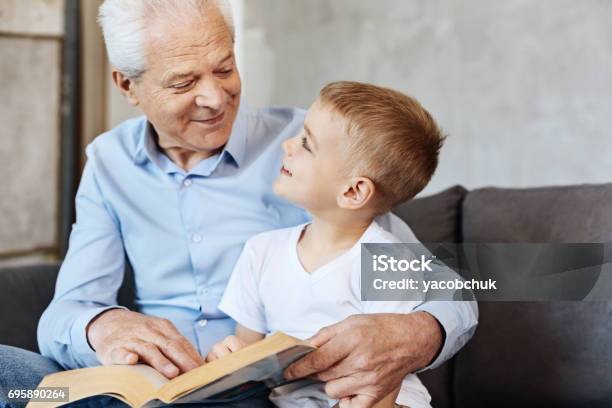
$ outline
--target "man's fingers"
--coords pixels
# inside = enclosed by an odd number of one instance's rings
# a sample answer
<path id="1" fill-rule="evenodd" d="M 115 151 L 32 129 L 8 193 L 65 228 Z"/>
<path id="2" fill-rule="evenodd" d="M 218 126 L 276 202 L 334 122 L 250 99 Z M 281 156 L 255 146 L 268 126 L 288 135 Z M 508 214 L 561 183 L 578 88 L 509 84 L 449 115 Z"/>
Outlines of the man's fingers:
<path id="1" fill-rule="evenodd" d="M 327 369 L 312 375 L 312 377 L 321 382 L 326 382 L 338 379 L 350 374 L 352 374 L 353 370 L 348 371 L 350 368 L 346 362 L 346 359 L 341 361 Z"/>
<path id="2" fill-rule="evenodd" d="M 202 365 L 202 359 L 198 356 L 197 360 L 192 357 L 184 348 L 183 344 L 177 340 L 167 338 L 161 335 L 154 334 L 146 337 L 149 340 L 175 365 L 183 372 L 187 372 Z"/>
<path id="3" fill-rule="evenodd" d="M 307 340 L 312 346 L 319 348 L 306 356 L 289 366 L 284 373 L 285 378 L 290 381 L 308 376 L 322 371 L 327 369 L 346 356 L 347 353 L 342 353 L 343 349 L 339 348 L 340 355 L 333 356 L 334 350 L 332 340 L 336 337 L 338 324 L 334 324 L 321 329 L 312 337 Z"/>
<path id="4" fill-rule="evenodd" d="M 168 378 L 174 378 L 180 373 L 179 368 L 174 365 L 169 359 L 165 357 L 163 353 L 159 350 L 157 346 L 151 343 L 139 342 L 130 345 L 129 349 L 135 352 L 137 352 L 141 359 L 149 365 Z"/>
<path id="5" fill-rule="evenodd" d="M 341 341 L 330 340 L 318 349 L 310 353 L 301 359 L 289 366 L 285 371 L 284 375 L 287 380 L 293 380 L 315 374 L 324 371 L 328 369 L 346 357 L 350 351 L 343 347 Z"/>
<path id="6" fill-rule="evenodd" d="M 340 400 L 339 407 L 354 408 L 368 408 L 373 407 L 379 398 L 376 397 L 373 392 L 368 392 L 368 388 L 360 388 L 360 383 L 355 377 L 345 377 L 328 382 L 325 385 L 325 393 L 332 398 Z"/>
<path id="7" fill-rule="evenodd" d="M 359 387 L 358 380 L 353 377 L 343 377 L 325 383 L 325 391 L 327 395 L 331 398 L 336 399 L 351 397 Z"/>
<path id="8" fill-rule="evenodd" d="M 202 355 L 198 352 L 194 345 L 190 342 L 184 336 L 180 335 L 180 338 L 176 340 L 178 340 L 187 354 L 196 362 L 198 366 L 202 365 L 204 363 L 204 359 Z"/>
<path id="9" fill-rule="evenodd" d="M 182 348 L 191 358 L 197 364 L 196 367 L 204 363 L 204 359 L 202 357 L 198 352 L 192 343 L 183 336 L 174 325 L 170 320 L 164 319 L 159 319 L 158 322 L 159 330 L 156 330 L 160 333 L 165 337 L 173 340 L 179 343 L 182 347 Z"/>
<path id="10" fill-rule="evenodd" d="M 103 363 L 108 364 L 121 364 L 132 365 L 138 363 L 138 354 L 130 351 L 123 347 L 118 347 L 113 349 L 112 349 L 108 360 L 106 359 L 103 360 Z"/>
<path id="11" fill-rule="evenodd" d="M 369 408 L 373 407 L 376 403 L 376 399 L 368 395 L 358 395 L 348 398 L 342 398 L 339 404 L 339 408 Z"/>
<path id="12" fill-rule="evenodd" d="M 319 348 L 326 343 L 336 336 L 337 332 L 337 324 L 334 324 L 321 329 L 313 336 L 307 340 L 312 346 Z"/>

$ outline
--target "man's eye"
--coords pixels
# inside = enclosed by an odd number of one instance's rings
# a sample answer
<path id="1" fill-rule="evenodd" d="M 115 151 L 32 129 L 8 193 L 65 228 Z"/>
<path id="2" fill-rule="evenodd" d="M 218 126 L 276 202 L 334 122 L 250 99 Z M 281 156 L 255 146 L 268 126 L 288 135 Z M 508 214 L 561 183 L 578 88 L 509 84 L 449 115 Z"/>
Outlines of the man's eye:
<path id="1" fill-rule="evenodd" d="M 172 87 L 176 89 L 184 89 L 190 86 L 193 82 L 194 81 L 187 81 L 177 84 L 173 85 Z"/>
<path id="2" fill-rule="evenodd" d="M 305 136 L 302 136 L 301 141 L 302 147 L 308 151 L 311 152 L 311 150 L 308 144 L 307 140 Z"/>
<path id="3" fill-rule="evenodd" d="M 226 76 L 231 74 L 233 72 L 233 68 L 227 68 L 229 69 L 225 69 L 219 70 L 218 69 L 217 74 Z"/>

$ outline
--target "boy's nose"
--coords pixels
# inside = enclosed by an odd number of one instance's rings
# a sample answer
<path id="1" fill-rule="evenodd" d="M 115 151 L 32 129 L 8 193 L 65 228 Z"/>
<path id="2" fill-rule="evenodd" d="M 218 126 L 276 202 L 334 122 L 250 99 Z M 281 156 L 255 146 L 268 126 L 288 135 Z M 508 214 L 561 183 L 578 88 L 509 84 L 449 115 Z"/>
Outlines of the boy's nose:
<path id="1" fill-rule="evenodd" d="M 292 142 L 293 138 L 291 138 L 286 140 L 282 143 L 282 147 L 285 153 L 290 156 L 292 153 Z"/>

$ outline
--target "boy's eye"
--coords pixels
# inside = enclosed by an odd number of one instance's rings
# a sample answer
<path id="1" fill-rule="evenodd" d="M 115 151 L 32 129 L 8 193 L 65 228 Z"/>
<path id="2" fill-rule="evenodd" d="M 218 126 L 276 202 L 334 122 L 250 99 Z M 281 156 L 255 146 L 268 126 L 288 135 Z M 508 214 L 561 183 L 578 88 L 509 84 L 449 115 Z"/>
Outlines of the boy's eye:
<path id="1" fill-rule="evenodd" d="M 307 140 L 305 136 L 302 136 L 301 141 L 302 147 L 308 151 L 311 152 L 311 150 L 308 144 Z"/>

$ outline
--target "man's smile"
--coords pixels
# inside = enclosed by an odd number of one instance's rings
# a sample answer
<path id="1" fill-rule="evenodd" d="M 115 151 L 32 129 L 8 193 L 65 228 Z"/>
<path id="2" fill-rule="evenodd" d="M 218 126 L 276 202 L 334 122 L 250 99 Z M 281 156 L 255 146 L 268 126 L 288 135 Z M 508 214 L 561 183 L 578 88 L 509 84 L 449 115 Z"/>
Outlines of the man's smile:
<path id="1" fill-rule="evenodd" d="M 222 111 L 222 112 L 213 117 L 206 119 L 192 119 L 192 121 L 206 126 L 214 126 L 223 121 L 223 120 L 225 116 L 225 111 Z"/>

